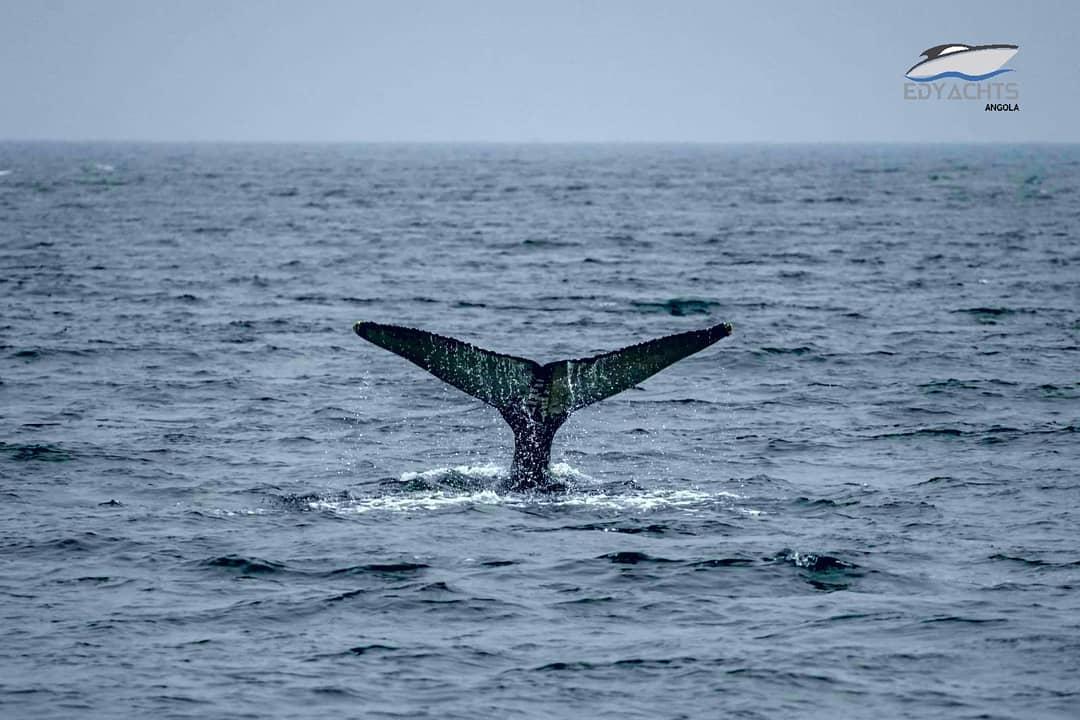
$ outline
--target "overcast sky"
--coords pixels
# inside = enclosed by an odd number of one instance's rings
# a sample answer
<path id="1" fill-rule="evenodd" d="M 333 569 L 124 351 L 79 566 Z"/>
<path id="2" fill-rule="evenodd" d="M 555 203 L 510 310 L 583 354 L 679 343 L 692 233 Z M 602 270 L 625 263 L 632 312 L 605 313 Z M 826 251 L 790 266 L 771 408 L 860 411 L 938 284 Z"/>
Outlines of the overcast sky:
<path id="1" fill-rule="evenodd" d="M 0 139 L 58 139 L 316 141 L 1080 141 L 1080 3 L 979 0 L 972 2 L 792 2 L 491 0 L 305 2 L 106 0 L 0 0 Z M 949 42 L 1018 44 L 1021 50 L 1008 65 L 1017 71 L 999 78 L 1019 85 L 1019 113 L 986 113 L 981 102 L 903 100 L 903 74 L 927 47 Z"/>

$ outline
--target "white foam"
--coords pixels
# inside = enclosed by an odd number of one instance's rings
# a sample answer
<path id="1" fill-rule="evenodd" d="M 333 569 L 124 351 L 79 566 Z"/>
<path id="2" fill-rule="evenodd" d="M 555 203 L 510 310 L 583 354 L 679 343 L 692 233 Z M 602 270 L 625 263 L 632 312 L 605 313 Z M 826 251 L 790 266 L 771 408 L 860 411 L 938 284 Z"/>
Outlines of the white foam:
<path id="1" fill-rule="evenodd" d="M 450 468 L 437 468 L 425 471 L 411 472 L 404 472 L 400 477 L 401 482 L 408 482 L 417 480 L 430 481 L 437 481 L 454 475 L 484 480 L 498 477 L 505 472 L 501 467 L 493 463 L 481 465 L 463 465 Z"/>
<path id="2" fill-rule="evenodd" d="M 455 493 L 442 491 L 415 492 L 399 495 L 389 495 L 355 498 L 341 501 L 335 500 L 315 500 L 306 504 L 310 510 L 327 511 L 342 514 L 362 514 L 378 511 L 401 513 L 444 510 L 456 507 L 479 505 L 500 505 L 502 497 L 491 489 L 478 492 Z"/>
<path id="3" fill-rule="evenodd" d="M 572 509 L 576 508 L 644 513 L 667 509 L 682 509 L 693 513 L 718 504 L 730 504 L 730 499 L 737 496 L 723 492 L 713 493 L 691 490 L 657 490 L 631 494 L 579 493 L 556 494 L 548 496 L 530 495 L 504 495 L 491 490 L 474 492 L 426 491 L 395 495 L 386 495 L 336 500 L 313 500 L 307 504 L 308 509 L 343 514 L 363 514 L 379 511 L 399 513 L 446 510 L 480 505 L 519 508 L 542 507 Z M 760 515 L 761 511 L 731 507 L 736 511 L 751 515 Z"/>
<path id="4" fill-rule="evenodd" d="M 549 473 L 557 479 L 562 480 L 579 483 L 596 483 L 595 479 L 588 475 L 582 472 L 577 470 L 567 463 L 563 462 L 559 462 L 549 465 Z"/>
<path id="5" fill-rule="evenodd" d="M 726 491 L 712 491 L 695 488 L 672 489 L 666 488 L 639 491 L 627 490 L 604 492 L 600 483 L 566 463 L 554 463 L 549 470 L 555 478 L 565 481 L 571 488 L 570 492 L 546 495 L 534 494 L 500 494 L 491 489 L 434 489 L 363 497 L 315 499 L 306 504 L 309 509 L 351 515 L 379 512 L 397 513 L 428 512 L 478 506 L 499 506 L 515 508 L 547 508 L 608 510 L 641 513 L 678 508 L 692 513 L 722 505 L 730 510 L 753 516 L 763 515 L 763 511 L 735 506 L 735 502 L 743 497 Z M 457 478 L 467 478 L 490 482 L 506 474 L 506 469 L 494 464 L 460 466 L 403 473 L 400 478 L 402 482 L 419 480 L 438 483 Z"/>
<path id="6" fill-rule="evenodd" d="M 264 508 L 247 508 L 238 510 L 220 509 L 213 509 L 207 512 L 218 517 L 234 517 L 241 516 L 264 515 L 269 514 L 268 510 Z"/>

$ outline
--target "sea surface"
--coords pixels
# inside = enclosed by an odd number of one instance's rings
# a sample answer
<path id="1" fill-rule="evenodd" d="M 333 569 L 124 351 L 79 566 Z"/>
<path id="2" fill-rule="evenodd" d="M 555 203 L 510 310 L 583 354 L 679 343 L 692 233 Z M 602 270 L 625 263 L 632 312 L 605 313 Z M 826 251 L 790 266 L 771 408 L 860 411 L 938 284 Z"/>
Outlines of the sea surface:
<path id="1" fill-rule="evenodd" d="M 5 718 L 1077 718 L 1080 702 L 1080 146 L 282 145 L 3 143 L 0 152 L 0 714 Z M 356 319 L 419 327 L 541 362 L 596 353 L 729 320 L 735 334 L 622 394 L 576 413 L 556 437 L 553 468 L 572 488 L 555 496 L 497 494 L 511 457 L 512 435 L 496 411 L 351 333 Z"/>

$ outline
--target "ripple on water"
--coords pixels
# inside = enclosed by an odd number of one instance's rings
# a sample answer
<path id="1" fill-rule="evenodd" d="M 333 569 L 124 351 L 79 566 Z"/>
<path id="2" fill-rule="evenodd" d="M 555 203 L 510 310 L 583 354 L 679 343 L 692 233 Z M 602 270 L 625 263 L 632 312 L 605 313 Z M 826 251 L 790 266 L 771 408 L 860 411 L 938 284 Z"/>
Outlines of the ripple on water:
<path id="1" fill-rule="evenodd" d="M 6 716 L 302 716 L 589 717 L 1075 717 L 1079 557 L 1077 551 L 1077 246 L 1077 147 L 476 147 L 0 145 L 0 296 L 0 497 L 2 714 Z M 739 327 L 730 341 L 669 368 L 634 390 L 576 415 L 559 438 L 565 493 L 499 494 L 506 468 L 485 461 L 508 449 L 509 433 L 499 416 L 391 355 L 360 345 L 348 325 L 364 317 L 417 326 L 540 360 L 575 357 L 725 320 Z M 1038 188 L 1038 215 L 1025 197 Z"/>

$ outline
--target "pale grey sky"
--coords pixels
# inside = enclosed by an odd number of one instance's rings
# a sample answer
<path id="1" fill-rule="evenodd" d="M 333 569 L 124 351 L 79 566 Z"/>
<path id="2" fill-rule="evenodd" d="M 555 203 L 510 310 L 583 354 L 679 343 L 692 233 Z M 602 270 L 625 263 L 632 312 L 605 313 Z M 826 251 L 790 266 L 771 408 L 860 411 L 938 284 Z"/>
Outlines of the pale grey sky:
<path id="1" fill-rule="evenodd" d="M 0 0 L 0 139 L 232 140 L 255 141 L 823 141 L 1080 141 L 1080 2 L 967 1 L 963 2 L 795 2 L 491 0 L 305 1 L 165 0 Z M 904 101 L 903 74 L 927 47 L 949 42 L 1018 44 L 1021 50 L 1009 64 L 1016 72 L 998 78 L 1019 83 L 1021 112 L 989 113 L 978 102 Z"/>

